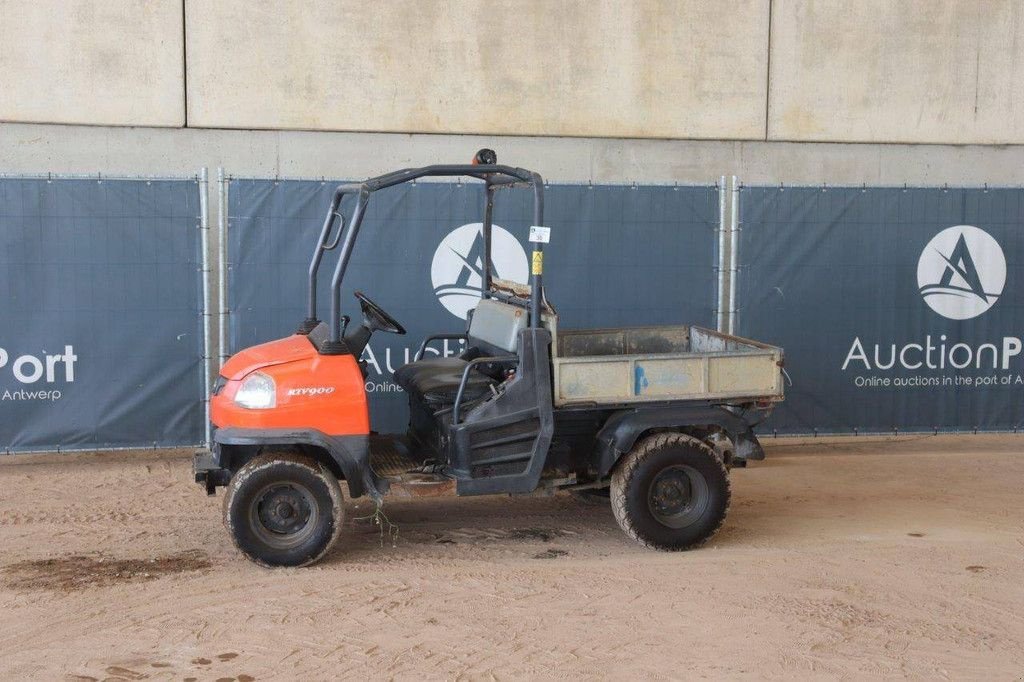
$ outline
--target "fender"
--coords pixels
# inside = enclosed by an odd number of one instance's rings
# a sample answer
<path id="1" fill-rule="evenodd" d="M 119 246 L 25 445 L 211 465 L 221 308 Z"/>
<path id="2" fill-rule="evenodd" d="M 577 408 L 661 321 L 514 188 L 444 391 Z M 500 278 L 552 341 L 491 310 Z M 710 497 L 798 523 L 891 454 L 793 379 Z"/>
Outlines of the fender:
<path id="1" fill-rule="evenodd" d="M 221 428 L 214 432 L 214 442 L 220 446 L 311 445 L 322 449 L 328 453 L 332 461 L 343 474 L 352 499 L 368 494 L 378 503 L 388 488 L 387 482 L 377 477 L 369 464 L 369 437 L 364 435 L 330 436 L 317 430 L 285 429 L 259 429 Z M 211 463 L 215 468 L 225 469 L 228 462 L 222 462 L 223 448 L 215 447 Z"/>
<path id="2" fill-rule="evenodd" d="M 597 443 L 595 451 L 598 472 L 601 477 L 607 476 L 618 459 L 630 450 L 643 432 L 655 428 L 713 425 L 721 427 L 734 442 L 736 458 L 743 459 L 764 460 L 765 454 L 752 429 L 752 424 L 724 407 L 717 405 L 699 404 L 686 406 L 646 407 L 618 411 L 610 416 L 597 435 Z M 759 412 L 757 424 L 765 416 Z"/>

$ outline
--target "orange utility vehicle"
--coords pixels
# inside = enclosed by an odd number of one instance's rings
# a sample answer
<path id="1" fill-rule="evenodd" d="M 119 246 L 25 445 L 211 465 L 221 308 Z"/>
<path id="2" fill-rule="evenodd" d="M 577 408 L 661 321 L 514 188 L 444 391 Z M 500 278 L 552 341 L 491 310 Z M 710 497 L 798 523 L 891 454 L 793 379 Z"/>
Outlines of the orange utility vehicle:
<path id="1" fill-rule="evenodd" d="M 552 233 L 543 223 L 543 180 L 536 172 L 498 164 L 493 150 L 480 150 L 471 164 L 430 166 L 403 170 L 336 188 L 309 266 L 308 316 L 294 335 L 240 351 L 223 366 L 211 397 L 214 445 L 194 458 L 195 479 L 210 493 L 225 485 L 224 521 L 237 547 L 249 558 L 268 567 L 312 564 L 327 552 L 341 532 L 344 509 L 339 481 L 344 481 L 350 498 L 368 495 L 379 505 L 386 494 L 435 495 L 523 494 L 564 489 L 610 498 L 615 517 L 627 535 L 652 548 L 678 550 L 697 546 L 718 531 L 730 501 L 728 469 L 765 456 L 752 430 L 783 396 L 781 349 L 697 327 L 678 326 L 563 331 L 543 288 L 543 248 Z M 426 176 L 465 176 L 483 181 L 483 245 L 481 298 L 463 334 L 438 334 L 424 339 L 413 361 L 396 370 L 395 381 L 409 394 L 410 420 L 407 433 L 386 435 L 372 432 L 365 389 L 366 363 L 359 360 L 373 332 L 405 334 L 403 326 L 365 294 L 355 291 L 362 317 L 355 326 L 341 312 L 341 285 L 372 193 Z M 493 279 L 490 255 L 493 206 L 497 190 L 524 187 L 534 194 L 530 285 Z M 340 246 L 332 280 L 328 320 L 318 319 L 317 275 L 325 255 Z M 422 358 L 429 344 L 440 339 L 463 339 L 466 348 L 458 357 Z M 356 197 L 347 229 L 338 211 L 345 196 Z"/>

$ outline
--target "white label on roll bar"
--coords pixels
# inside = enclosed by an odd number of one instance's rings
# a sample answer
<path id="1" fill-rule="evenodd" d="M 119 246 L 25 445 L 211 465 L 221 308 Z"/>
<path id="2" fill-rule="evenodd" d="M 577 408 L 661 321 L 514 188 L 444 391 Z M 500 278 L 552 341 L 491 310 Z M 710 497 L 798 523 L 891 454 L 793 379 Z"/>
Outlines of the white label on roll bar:
<path id="1" fill-rule="evenodd" d="M 529 237 L 529 242 L 540 243 L 550 243 L 550 236 L 551 228 L 543 226 L 530 226 Z"/>

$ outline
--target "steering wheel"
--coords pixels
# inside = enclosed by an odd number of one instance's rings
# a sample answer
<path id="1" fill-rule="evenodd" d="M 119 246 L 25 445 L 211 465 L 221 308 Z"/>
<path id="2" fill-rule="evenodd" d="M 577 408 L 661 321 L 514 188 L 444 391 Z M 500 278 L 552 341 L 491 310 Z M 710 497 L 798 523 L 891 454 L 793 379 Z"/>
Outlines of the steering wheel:
<path id="1" fill-rule="evenodd" d="M 354 295 L 360 303 L 361 310 L 363 315 L 363 324 L 373 331 L 382 331 L 402 335 L 406 335 L 406 330 L 401 324 L 385 311 L 377 304 L 360 291 L 355 291 Z"/>

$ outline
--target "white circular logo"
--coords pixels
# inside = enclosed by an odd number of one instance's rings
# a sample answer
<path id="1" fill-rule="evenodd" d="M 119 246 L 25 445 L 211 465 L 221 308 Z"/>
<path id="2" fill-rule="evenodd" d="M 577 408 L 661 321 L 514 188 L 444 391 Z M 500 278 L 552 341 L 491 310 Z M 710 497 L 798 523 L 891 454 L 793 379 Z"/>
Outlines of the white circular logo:
<path id="1" fill-rule="evenodd" d="M 482 223 L 470 223 L 456 228 L 443 239 L 434 253 L 431 268 L 431 278 L 435 294 L 444 307 L 454 315 L 467 320 L 468 314 L 478 303 L 482 284 L 482 270 L 484 257 Z M 528 263 L 526 254 L 520 242 L 505 229 L 497 225 L 492 225 L 492 252 L 491 269 L 492 277 L 526 283 L 528 276 Z"/>
<path id="2" fill-rule="evenodd" d="M 920 256 L 917 272 L 919 291 L 930 308 L 946 318 L 958 320 L 971 319 L 985 312 L 994 305 L 1004 288 L 1006 277 L 1006 262 L 1002 249 L 996 240 L 982 229 L 967 225 L 958 225 L 943 230 L 930 241 Z"/>

